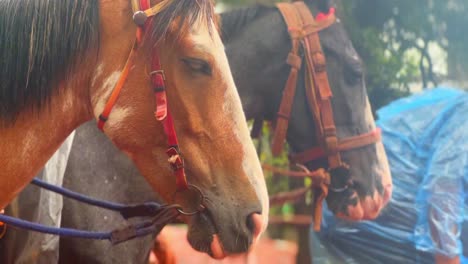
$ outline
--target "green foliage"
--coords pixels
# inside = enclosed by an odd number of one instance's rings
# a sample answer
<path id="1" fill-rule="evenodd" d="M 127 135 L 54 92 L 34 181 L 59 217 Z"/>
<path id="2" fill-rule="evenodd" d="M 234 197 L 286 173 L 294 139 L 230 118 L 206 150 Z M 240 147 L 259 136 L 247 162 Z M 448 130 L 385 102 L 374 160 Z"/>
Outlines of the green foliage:
<path id="1" fill-rule="evenodd" d="M 374 109 L 377 109 L 397 98 L 408 94 L 410 84 L 421 82 L 423 87 L 429 87 L 437 84 L 447 78 L 460 81 L 468 81 L 468 26 L 468 16 L 465 15 L 468 8 L 468 2 L 464 0 L 396 0 L 392 1 L 384 0 L 335 0 L 338 7 L 339 16 L 343 20 L 355 47 L 363 59 L 366 66 L 366 81 L 370 99 Z M 447 58 L 445 62 L 448 66 L 448 77 L 434 71 L 433 65 L 435 60 L 442 60 L 438 56 L 429 53 L 429 45 L 437 45 L 447 52 Z M 281 2 L 278 0 L 218 0 L 218 2 L 235 6 L 257 3 L 268 3 Z"/>
<path id="2" fill-rule="evenodd" d="M 262 135 L 259 140 L 254 141 L 257 146 L 257 150 L 260 156 L 260 161 L 264 164 L 268 164 L 280 168 L 288 168 L 289 161 L 287 155 L 288 151 L 287 144 L 281 155 L 274 157 L 271 152 L 270 143 L 272 139 L 272 135 L 270 126 L 268 124 L 264 124 L 262 131 Z M 269 193 L 274 194 L 290 190 L 289 185 L 288 178 L 282 175 L 276 175 L 273 173 L 266 171 L 264 171 Z M 292 214 L 293 210 L 291 204 L 285 204 L 284 206 L 276 207 L 271 207 L 271 214 L 277 215 Z"/>
<path id="3" fill-rule="evenodd" d="M 423 87 L 429 87 L 449 78 L 456 81 L 462 81 L 467 79 L 464 73 L 468 72 L 468 50 L 462 47 L 468 46 L 468 31 L 465 26 L 468 22 L 468 16 L 465 15 L 468 5 L 467 0 L 450 0 L 446 1 L 432 0 L 396 0 L 392 1 L 382 0 L 355 0 L 351 1 L 343 1 L 345 24 L 350 32 L 354 43 L 369 69 L 368 76 L 368 85 L 372 93 L 377 94 L 371 90 L 377 88 L 382 96 L 388 95 L 388 89 L 407 91 L 408 83 L 421 81 Z M 428 51 L 431 45 L 441 47 L 448 55 L 448 60 L 437 54 L 432 54 Z M 434 68 L 435 60 L 449 65 L 445 72 L 436 72 Z M 384 72 L 379 71 L 375 72 L 373 68 L 378 64 L 385 68 Z M 391 59 L 383 58 L 377 54 L 388 55 Z M 368 29 L 372 32 L 366 36 Z M 446 71 L 449 76 L 444 76 Z"/>

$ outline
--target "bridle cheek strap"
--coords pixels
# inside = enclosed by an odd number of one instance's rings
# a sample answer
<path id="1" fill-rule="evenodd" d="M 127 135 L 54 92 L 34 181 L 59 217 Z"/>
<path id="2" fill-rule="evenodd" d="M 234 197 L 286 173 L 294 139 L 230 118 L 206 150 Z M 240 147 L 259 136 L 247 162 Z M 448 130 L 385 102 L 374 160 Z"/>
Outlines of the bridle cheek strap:
<path id="1" fill-rule="evenodd" d="M 153 48 L 151 70 L 151 81 L 156 103 L 155 118 L 162 123 L 167 140 L 168 146 L 166 153 L 169 157 L 168 161 L 170 164 L 176 178 L 176 187 L 178 192 L 186 190 L 189 188 L 184 167 L 184 161 L 180 154 L 177 135 L 175 130 L 173 118 L 169 110 L 168 106 L 165 82 L 165 75 L 162 69 L 157 48 Z M 140 0 L 138 5 L 138 0 L 132 0 L 132 7 L 135 13 L 134 18 L 136 24 L 138 25 L 136 35 L 136 39 L 121 75 L 102 113 L 99 117 L 98 123 L 98 127 L 102 132 L 111 112 L 128 77 L 130 70 L 134 63 L 134 58 L 138 47 L 141 43 L 145 32 L 149 25 L 150 20 L 147 19 L 156 14 L 168 1 L 161 1 L 155 7 L 150 7 L 150 0 Z M 145 11 L 135 11 L 140 9 Z"/>
<path id="2" fill-rule="evenodd" d="M 293 3 L 282 3 L 276 4 L 287 24 L 292 43 L 292 49 L 288 57 L 288 63 L 292 68 L 284 92 L 277 118 L 272 145 L 272 151 L 275 156 L 280 153 L 285 140 L 297 82 L 297 73 L 301 66 L 301 59 L 298 55 L 298 43 L 302 44 L 304 51 L 307 70 L 305 76 L 307 101 L 316 125 L 316 135 L 320 145 L 301 153 L 291 155 L 290 160 L 296 163 L 305 164 L 306 162 L 327 157 L 329 170 L 340 168 L 349 169 L 347 165 L 342 162 L 340 152 L 367 146 L 380 141 L 381 134 L 379 129 L 363 134 L 343 139 L 338 139 L 331 101 L 333 95 L 329 83 L 326 68 L 326 59 L 321 47 L 318 32 L 332 25 L 336 20 L 334 7 L 326 14 L 321 13 L 315 20 L 306 4 L 302 1 L 293 1 Z M 314 224 L 315 231 L 320 229 L 322 203 L 328 193 L 328 184 L 321 181 L 319 191 L 315 193 Z"/>
<path id="3" fill-rule="evenodd" d="M 297 54 L 299 43 L 297 40 L 293 40 L 293 46 L 295 51 L 291 52 L 288 57 L 287 63 L 291 66 L 291 70 L 283 94 L 283 98 L 281 102 L 280 108 L 277 114 L 277 117 L 274 134 L 272 142 L 272 154 L 277 157 L 282 151 L 287 132 L 291 112 L 296 90 L 296 85 L 298 76 L 298 72 L 300 69 L 302 60 Z"/>
<path id="4" fill-rule="evenodd" d="M 105 106 L 102 113 L 99 116 L 98 123 L 98 127 L 102 132 L 106 123 L 113 108 L 118 99 L 122 89 L 127 79 L 130 72 L 131 67 L 133 66 L 135 54 L 138 47 L 138 36 L 133 45 L 124 67 L 116 85 L 113 90 L 110 97 Z M 140 34 L 137 32 L 137 36 Z"/>
<path id="5" fill-rule="evenodd" d="M 173 118 L 169 110 L 168 106 L 165 82 L 165 75 L 161 65 L 158 53 L 156 49 L 153 49 L 151 78 L 153 89 L 155 96 L 156 105 L 155 118 L 162 123 L 167 140 L 168 146 L 166 153 L 169 157 L 168 160 L 173 170 L 176 177 L 176 187 L 179 192 L 188 188 L 188 183 L 186 177 L 184 166 L 184 162 L 179 151 L 179 145 L 177 135 L 175 130 Z"/>

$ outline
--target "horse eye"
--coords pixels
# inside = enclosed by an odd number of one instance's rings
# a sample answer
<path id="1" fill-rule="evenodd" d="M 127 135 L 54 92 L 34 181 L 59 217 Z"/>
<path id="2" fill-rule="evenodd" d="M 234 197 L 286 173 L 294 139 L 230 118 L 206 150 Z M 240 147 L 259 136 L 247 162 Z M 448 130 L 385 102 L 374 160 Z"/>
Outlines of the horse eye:
<path id="1" fill-rule="evenodd" d="M 196 73 L 200 73 L 206 75 L 211 75 L 212 73 L 212 69 L 209 63 L 201 59 L 193 58 L 184 58 L 180 60 L 192 71 Z"/>
<path id="2" fill-rule="evenodd" d="M 356 63 L 347 69 L 347 73 L 345 75 L 346 80 L 348 84 L 352 85 L 356 85 L 362 82 L 362 81 L 364 77 L 364 71 L 362 66 L 358 63 Z"/>
<path id="3" fill-rule="evenodd" d="M 361 73 L 351 73 L 347 79 L 348 79 L 348 83 L 351 84 L 355 85 L 356 84 L 361 83 L 363 78 L 363 74 Z"/>

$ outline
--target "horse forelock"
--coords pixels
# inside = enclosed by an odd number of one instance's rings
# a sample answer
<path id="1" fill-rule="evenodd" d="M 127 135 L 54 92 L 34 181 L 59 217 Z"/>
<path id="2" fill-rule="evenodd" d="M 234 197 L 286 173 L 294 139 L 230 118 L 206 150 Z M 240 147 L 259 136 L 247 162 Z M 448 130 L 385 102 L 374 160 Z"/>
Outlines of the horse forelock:
<path id="1" fill-rule="evenodd" d="M 210 34 L 214 32 L 218 27 L 218 17 L 215 12 L 213 0 L 166 0 L 168 2 L 160 12 L 154 17 L 151 33 L 153 40 L 157 41 L 166 37 L 170 33 L 175 34 L 175 39 L 180 39 L 188 34 L 193 27 L 197 25 L 205 25 L 209 30 Z"/>

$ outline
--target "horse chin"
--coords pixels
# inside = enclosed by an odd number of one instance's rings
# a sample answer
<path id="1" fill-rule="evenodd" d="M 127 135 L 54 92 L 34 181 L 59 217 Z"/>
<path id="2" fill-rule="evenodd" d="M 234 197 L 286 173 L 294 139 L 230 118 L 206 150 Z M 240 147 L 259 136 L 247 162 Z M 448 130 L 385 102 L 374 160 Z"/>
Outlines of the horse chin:
<path id="1" fill-rule="evenodd" d="M 391 195 L 391 188 L 385 188 L 384 193 L 380 194 L 376 189 L 373 195 L 368 195 L 364 197 L 358 197 L 356 191 L 352 191 L 350 196 L 342 197 L 338 203 L 335 199 L 335 203 L 329 204 L 330 209 L 335 212 L 336 216 L 342 219 L 352 221 L 373 220 L 377 218 L 382 210 L 386 205 Z"/>
<path id="2" fill-rule="evenodd" d="M 209 254 L 212 257 L 216 259 L 222 259 L 226 257 L 226 254 L 224 250 L 220 239 L 218 234 L 218 230 L 209 212 L 205 211 L 192 217 L 189 223 L 188 238 L 189 243 L 195 250 Z"/>

